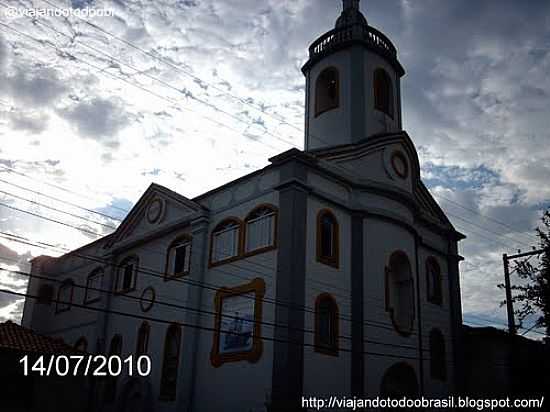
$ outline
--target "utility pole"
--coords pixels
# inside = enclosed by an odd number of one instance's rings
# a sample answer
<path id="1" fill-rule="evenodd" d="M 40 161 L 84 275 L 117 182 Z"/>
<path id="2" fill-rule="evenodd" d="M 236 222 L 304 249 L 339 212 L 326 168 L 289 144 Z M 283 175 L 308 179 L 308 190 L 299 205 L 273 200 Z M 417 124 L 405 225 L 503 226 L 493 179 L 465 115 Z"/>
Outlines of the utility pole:
<path id="1" fill-rule="evenodd" d="M 512 335 L 517 335 L 517 330 L 514 317 L 514 312 L 512 298 L 509 264 L 510 260 L 513 260 L 525 257 L 542 254 L 545 251 L 542 249 L 540 250 L 534 250 L 530 252 L 520 253 L 513 255 L 508 256 L 507 254 L 503 254 L 504 277 L 505 279 L 506 301 L 507 306 L 508 326 L 509 333 Z"/>
<path id="2" fill-rule="evenodd" d="M 507 309 L 508 325 L 508 330 L 511 335 L 515 335 L 517 332 L 515 324 L 514 316 L 514 312 L 512 298 L 510 277 L 509 268 L 509 258 L 507 254 L 503 254 L 504 276 L 505 280 L 506 300 Z"/>

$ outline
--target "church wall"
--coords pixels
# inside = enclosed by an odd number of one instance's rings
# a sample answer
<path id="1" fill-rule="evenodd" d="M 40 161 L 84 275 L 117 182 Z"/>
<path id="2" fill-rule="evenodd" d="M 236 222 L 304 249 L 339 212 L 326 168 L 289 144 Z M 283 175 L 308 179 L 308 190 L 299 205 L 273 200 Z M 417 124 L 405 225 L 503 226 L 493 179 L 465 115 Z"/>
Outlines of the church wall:
<path id="1" fill-rule="evenodd" d="M 348 211 L 311 196 L 308 199 L 306 254 L 306 286 L 305 305 L 308 309 L 305 313 L 305 330 L 310 332 L 303 334 L 306 345 L 304 349 L 304 396 L 315 396 L 320 397 L 333 395 L 347 396 L 351 394 L 351 331 L 351 321 L 342 319 L 351 319 L 351 234 L 350 230 L 351 218 Z M 349 339 L 340 338 L 338 357 L 317 352 L 313 348 L 315 324 L 314 317 L 315 303 L 317 296 L 323 293 L 330 293 L 337 302 L 340 315 L 339 328 L 339 335 Z M 339 268 L 334 268 L 317 261 L 316 257 L 317 215 L 319 211 L 326 208 L 331 209 L 338 221 L 339 227 L 340 245 Z"/>
<path id="2" fill-rule="evenodd" d="M 209 268 L 205 272 L 204 283 L 216 287 L 237 287 L 248 283 L 256 278 L 261 278 L 265 283 L 265 294 L 262 306 L 261 335 L 264 339 L 261 357 L 254 364 L 246 360 L 224 363 L 218 367 L 212 366 L 211 353 L 214 337 L 212 331 L 201 331 L 196 354 L 197 368 L 193 410 L 200 411 L 241 410 L 245 404 L 248 410 L 261 410 L 271 391 L 273 352 L 273 324 L 275 320 L 275 285 L 277 269 L 277 249 Z M 263 203 L 268 203 L 278 207 L 278 192 L 272 190 L 262 193 L 262 178 L 260 177 L 255 188 L 234 187 L 230 193 L 218 194 L 218 204 L 215 200 L 208 203 L 214 207 L 218 206 L 218 213 L 214 210 L 211 216 L 208 233 L 208 242 L 210 248 L 210 233 L 220 221 L 228 217 L 237 217 L 243 220 L 253 208 Z M 202 306 L 205 310 L 215 312 L 214 302 L 216 291 L 204 288 L 202 292 Z M 201 317 L 201 327 L 212 328 L 215 324 L 215 316 L 205 315 Z M 233 199 L 234 204 L 220 201 L 227 198 Z M 241 202 L 234 199 L 248 199 Z M 211 396 L 215 392 L 217 396 Z"/>
<path id="3" fill-rule="evenodd" d="M 439 254 L 425 247 L 419 247 L 419 253 L 420 275 L 419 279 L 420 283 L 421 304 L 422 316 L 422 325 L 425 349 L 429 349 L 429 336 L 432 328 L 436 328 L 441 331 L 445 339 L 445 343 L 447 367 L 447 379 L 443 381 L 437 379 L 433 379 L 430 375 L 430 363 L 428 359 L 424 360 L 426 394 L 433 397 L 449 395 L 453 387 L 453 343 L 451 331 L 450 301 L 449 275 L 446 254 Z M 441 269 L 441 277 L 443 297 L 441 306 L 429 302 L 427 294 L 426 261 L 427 257 L 432 257 L 436 259 Z M 429 358 L 429 352 L 425 353 Z M 439 245 L 443 247 L 446 245 Z"/>
<path id="4" fill-rule="evenodd" d="M 414 235 L 404 228 L 388 221 L 375 218 L 366 218 L 364 225 L 364 249 L 365 253 L 364 266 L 364 337 L 365 341 L 364 348 L 367 353 L 365 357 L 365 387 L 366 395 L 370 397 L 379 395 L 382 379 L 388 368 L 399 362 L 405 362 L 414 368 L 419 384 L 420 382 L 420 371 L 418 357 L 418 316 L 415 316 L 413 332 L 409 337 L 401 336 L 394 328 L 389 313 L 385 311 L 385 268 L 388 264 L 390 256 L 396 251 L 403 251 L 408 256 L 415 283 L 415 305 L 416 303 L 416 256 Z M 396 347 L 391 345 L 399 345 L 405 347 Z"/>

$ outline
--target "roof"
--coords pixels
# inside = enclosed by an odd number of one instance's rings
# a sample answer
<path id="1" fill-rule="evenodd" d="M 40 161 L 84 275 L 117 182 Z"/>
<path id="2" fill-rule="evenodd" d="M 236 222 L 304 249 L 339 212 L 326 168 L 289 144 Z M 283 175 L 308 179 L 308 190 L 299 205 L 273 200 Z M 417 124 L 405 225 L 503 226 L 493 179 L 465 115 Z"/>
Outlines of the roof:
<path id="1" fill-rule="evenodd" d="M 11 321 L 0 323 L 0 350 L 12 350 L 16 351 L 37 353 L 44 354 L 60 354 L 67 353 L 72 354 L 81 353 L 63 341 L 64 340 L 44 336 Z"/>

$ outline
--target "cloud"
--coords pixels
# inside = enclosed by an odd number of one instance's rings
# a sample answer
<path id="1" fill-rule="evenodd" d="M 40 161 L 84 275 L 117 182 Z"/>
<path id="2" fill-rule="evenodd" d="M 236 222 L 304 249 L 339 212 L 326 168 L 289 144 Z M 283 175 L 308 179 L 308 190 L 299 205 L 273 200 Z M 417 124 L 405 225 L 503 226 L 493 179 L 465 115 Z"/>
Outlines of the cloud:
<path id="1" fill-rule="evenodd" d="M 81 136 L 98 140 L 111 147 L 118 147 L 119 143 L 116 139 L 118 132 L 124 128 L 129 122 L 127 115 L 122 107 L 122 102 L 118 99 L 112 99 L 94 98 L 92 100 L 81 102 L 61 113 L 77 130 Z"/>
<path id="2" fill-rule="evenodd" d="M 67 91 L 67 85 L 61 80 L 57 71 L 53 69 L 49 68 L 38 67 L 37 69 L 26 71 L 17 68 L 14 74 L 6 74 L 1 77 L 0 93 L 3 93 L 13 98 L 16 103 L 23 105 L 27 107 L 43 108 L 57 102 L 59 98 Z"/>

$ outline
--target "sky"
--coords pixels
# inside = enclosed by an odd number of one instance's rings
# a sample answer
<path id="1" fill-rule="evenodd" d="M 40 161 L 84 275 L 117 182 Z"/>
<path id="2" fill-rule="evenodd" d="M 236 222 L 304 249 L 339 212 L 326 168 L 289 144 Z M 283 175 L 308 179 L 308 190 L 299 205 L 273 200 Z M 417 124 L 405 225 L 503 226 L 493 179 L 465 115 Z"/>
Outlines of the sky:
<path id="1" fill-rule="evenodd" d="M 5 269 L 28 271 L 28 259 L 42 254 L 57 255 L 111 232 L 152 181 L 191 198 L 268 164 L 267 158 L 294 147 L 303 149 L 304 78 L 299 68 L 306 62 L 309 43 L 333 27 L 343 5 L 337 0 L 111 0 L 0 0 L 0 233 L 0 266 Z M 498 303 L 505 298 L 496 285 L 502 281 L 502 255 L 538 245 L 534 232 L 542 212 L 550 203 L 549 97 L 550 91 L 550 3 L 546 0 L 363 0 L 360 6 L 369 23 L 385 33 L 398 48 L 399 59 L 408 73 L 402 80 L 403 126 L 415 143 L 421 162 L 423 180 L 458 230 L 469 237 L 460 244 L 463 311 L 467 323 L 505 327 L 506 311 Z M 6 8 L 110 11 L 111 16 L 12 16 Z M 21 319 L 22 301 L 0 293 L 0 320 Z M 0 270 L 0 287 L 25 292 L 26 277 Z M 50 245 L 38 247 L 7 239 L 7 233 Z"/>

